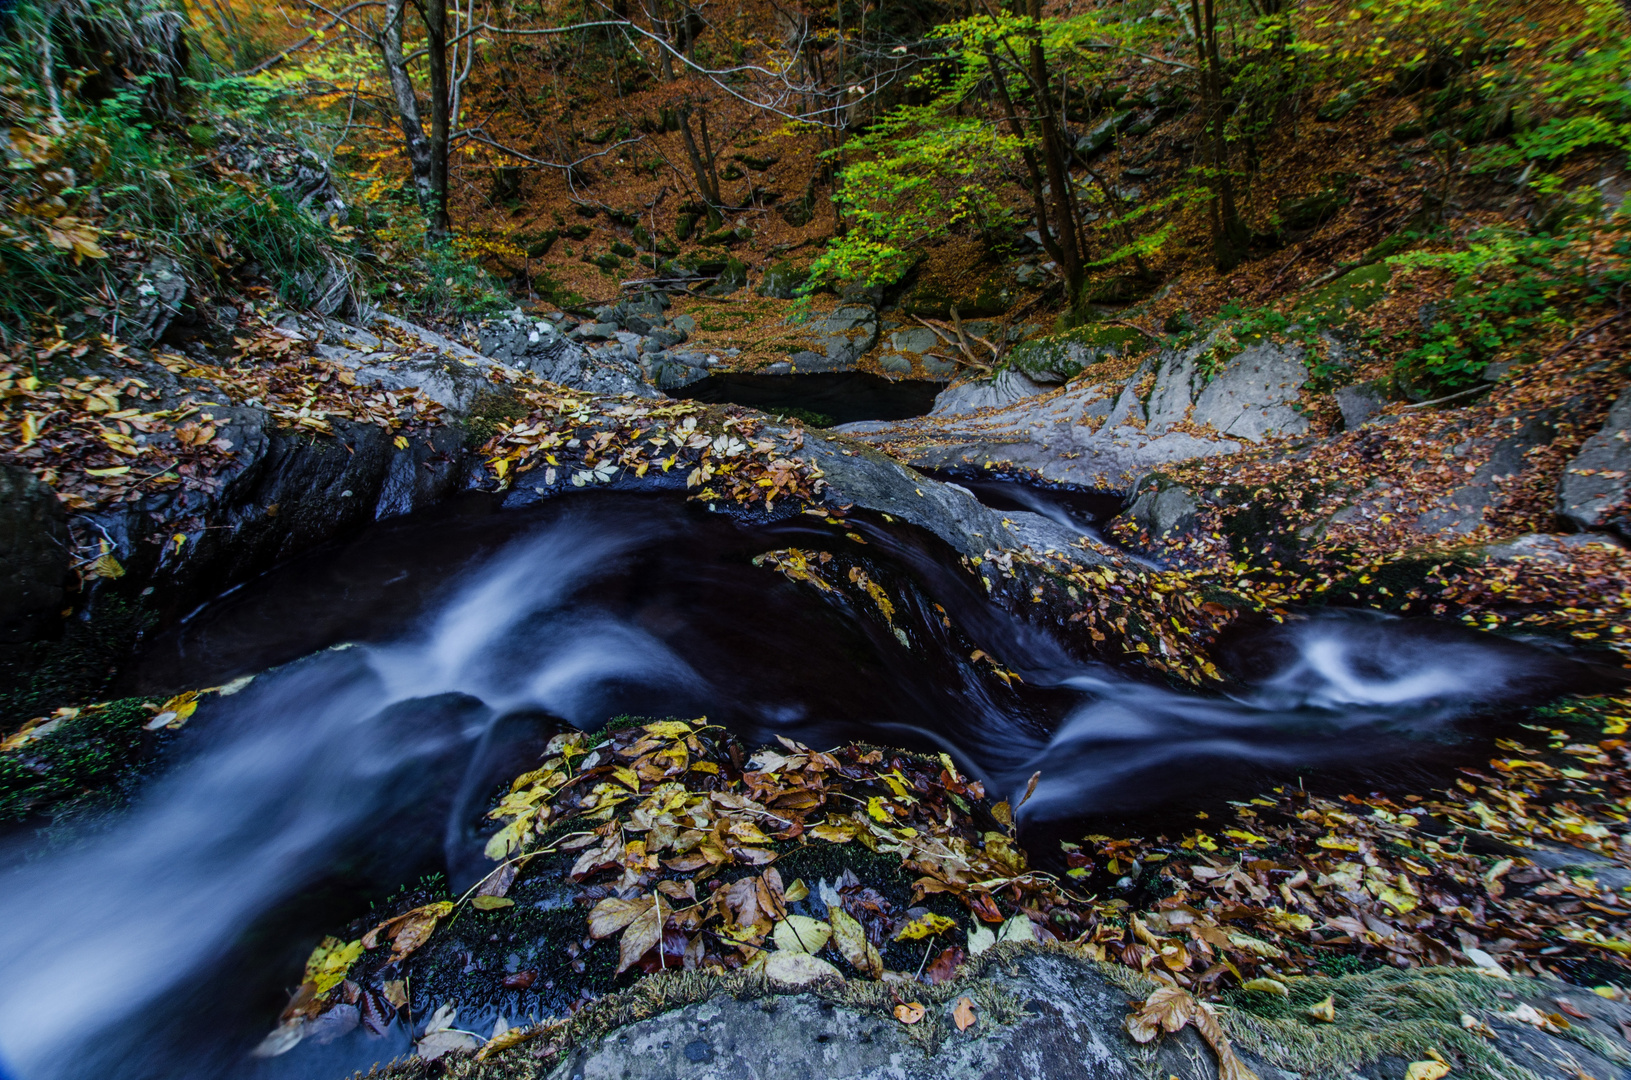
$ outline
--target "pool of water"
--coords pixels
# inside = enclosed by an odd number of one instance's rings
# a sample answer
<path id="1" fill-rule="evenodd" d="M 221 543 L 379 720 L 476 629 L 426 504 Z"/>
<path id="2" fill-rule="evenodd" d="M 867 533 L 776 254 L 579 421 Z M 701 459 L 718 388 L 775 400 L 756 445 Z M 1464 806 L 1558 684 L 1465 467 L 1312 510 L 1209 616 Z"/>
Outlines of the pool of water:
<path id="1" fill-rule="evenodd" d="M 920 380 L 892 380 L 862 372 L 783 375 L 716 374 L 670 392 L 670 396 L 715 404 L 734 403 L 774 414 L 794 414 L 822 427 L 864 420 L 897 420 L 927 414 L 945 384 Z"/>

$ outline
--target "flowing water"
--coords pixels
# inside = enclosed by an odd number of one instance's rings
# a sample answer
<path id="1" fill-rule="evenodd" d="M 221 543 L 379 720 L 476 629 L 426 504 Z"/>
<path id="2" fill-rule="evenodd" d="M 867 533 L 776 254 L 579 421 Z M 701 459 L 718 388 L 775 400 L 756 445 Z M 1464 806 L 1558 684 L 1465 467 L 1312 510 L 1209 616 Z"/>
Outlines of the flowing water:
<path id="1" fill-rule="evenodd" d="M 592 493 L 515 511 L 475 496 L 426 518 L 388 523 L 288 565 L 209 604 L 150 644 L 128 688 L 151 693 L 219 683 L 281 665 L 196 713 L 167 768 L 116 824 L 65 849 L 8 852 L 0 885 L 0 1053 L 23 1078 L 335 1077 L 407 1048 L 400 1025 L 382 1043 L 353 1038 L 267 1062 L 246 1053 L 271 1025 L 316 938 L 361 914 L 356 896 L 378 897 L 423 873 L 444 868 L 456 889 L 484 873 L 476 822 L 495 785 L 531 766 L 538 740 L 565 724 L 594 729 L 614 716 L 710 716 L 753 744 L 778 732 L 819 747 L 857 738 L 949 753 L 997 794 L 1016 791 L 1037 770 L 1043 779 L 1022 813 L 1023 835 L 1048 836 L 1104 818 L 1133 821 L 1302 776 L 1420 786 L 1477 751 L 1456 741 L 1487 737 L 1492 710 L 1589 685 L 1591 669 L 1552 651 L 1437 624 L 1349 614 L 1242 629 L 1229 648 L 1243 688 L 1231 697 L 1182 693 L 1083 658 L 1067 640 L 994 607 L 945 546 L 918 530 L 857 517 L 837 529 L 804 515 L 769 524 L 704 513 L 674 497 Z M 893 627 L 865 599 L 824 593 L 752 563 L 752 556 L 786 546 L 833 551 L 835 568 L 860 564 L 896 598 Z M 967 657 L 980 648 L 1024 679 L 1011 688 Z"/>

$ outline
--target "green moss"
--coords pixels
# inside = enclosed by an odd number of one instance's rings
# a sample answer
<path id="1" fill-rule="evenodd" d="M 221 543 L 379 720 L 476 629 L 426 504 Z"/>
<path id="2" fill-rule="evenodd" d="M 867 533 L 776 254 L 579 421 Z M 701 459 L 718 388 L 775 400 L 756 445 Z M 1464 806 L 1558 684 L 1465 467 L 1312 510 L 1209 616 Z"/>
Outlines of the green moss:
<path id="1" fill-rule="evenodd" d="M 1385 294 L 1387 284 L 1392 274 L 1392 267 L 1383 261 L 1352 270 L 1310 293 L 1301 300 L 1293 311 L 1293 320 L 1318 325 L 1329 325 L 1344 322 L 1349 314 L 1366 309 L 1380 300 Z"/>
<path id="2" fill-rule="evenodd" d="M 482 390 L 473 397 L 468 415 L 462 422 L 465 432 L 465 445 L 472 449 L 481 446 L 499 432 L 503 426 L 523 418 L 527 413 L 526 407 L 518 395 L 508 389 Z"/>
<path id="3" fill-rule="evenodd" d="M 1095 323 L 1019 343 L 1009 354 L 1009 363 L 1012 368 L 1041 381 L 1058 381 L 1071 378 L 1093 364 L 1117 355 L 1131 345 L 1143 340 L 1143 335 L 1129 328 Z"/>
<path id="4" fill-rule="evenodd" d="M 10 753 L 0 755 L 0 822 L 13 822 L 41 816 L 61 817 L 67 814 L 114 807 L 122 804 L 141 773 L 148 743 L 161 737 L 143 731 L 153 714 L 143 706 L 158 699 L 126 698 L 62 723 L 61 727 Z"/>
<path id="5" fill-rule="evenodd" d="M 125 658 L 155 617 L 138 602 L 101 594 L 84 614 L 69 620 L 58 640 L 31 642 L 7 658 L 0 673 L 0 730 L 11 731 L 27 720 L 47 714 L 56 708 L 94 701 L 105 695 L 119 663 Z"/>

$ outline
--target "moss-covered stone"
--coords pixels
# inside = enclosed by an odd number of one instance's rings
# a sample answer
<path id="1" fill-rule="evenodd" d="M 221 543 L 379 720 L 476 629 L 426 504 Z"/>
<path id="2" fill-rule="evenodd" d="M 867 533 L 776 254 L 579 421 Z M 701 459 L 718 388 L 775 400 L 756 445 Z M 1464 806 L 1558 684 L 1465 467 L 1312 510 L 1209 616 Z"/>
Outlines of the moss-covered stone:
<path id="1" fill-rule="evenodd" d="M 1302 299 L 1293 311 L 1295 321 L 1323 324 L 1341 323 L 1350 314 L 1370 307 L 1383 297 L 1392 272 L 1390 264 L 1379 262 L 1352 270 L 1310 293 Z"/>
<path id="2" fill-rule="evenodd" d="M 1099 324 L 1091 324 L 1060 333 L 1019 343 L 1009 354 L 1010 366 L 1038 382 L 1062 382 L 1073 377 L 1092 364 L 1119 354 L 1131 343 L 1140 340 L 1142 335 L 1129 328 Z"/>

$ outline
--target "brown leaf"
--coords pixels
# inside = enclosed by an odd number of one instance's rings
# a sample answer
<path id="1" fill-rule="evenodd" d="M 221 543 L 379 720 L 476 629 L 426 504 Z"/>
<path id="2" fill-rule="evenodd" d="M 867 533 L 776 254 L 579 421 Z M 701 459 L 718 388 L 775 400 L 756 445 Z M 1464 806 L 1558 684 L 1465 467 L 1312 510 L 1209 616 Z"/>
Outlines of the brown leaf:
<path id="1" fill-rule="evenodd" d="M 972 1005 L 971 998 L 961 997 L 953 1011 L 953 1019 L 959 1031 L 965 1031 L 977 1021 Z"/>
<path id="2" fill-rule="evenodd" d="M 648 899 L 646 909 L 638 914 L 627 926 L 620 941 L 618 975 L 628 969 L 661 940 L 663 923 L 666 913 L 659 902 Z"/>
<path id="3" fill-rule="evenodd" d="M 931 985 L 938 985 L 955 977 L 957 968 L 963 963 L 965 956 L 964 950 L 954 946 L 946 949 L 934 960 L 927 965 L 924 971 L 924 979 Z"/>
<path id="4" fill-rule="evenodd" d="M 591 936 L 597 939 L 608 937 L 622 930 L 651 907 L 653 902 L 650 897 L 640 897 L 633 900 L 626 900 L 609 897 L 600 901 L 591 911 L 589 917 L 589 927 Z"/>
<path id="5" fill-rule="evenodd" d="M 922 1020 L 925 1014 L 925 1008 L 920 1003 L 901 1003 L 894 1008 L 893 1013 L 897 1020 L 904 1024 L 915 1024 Z"/>

